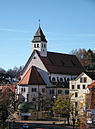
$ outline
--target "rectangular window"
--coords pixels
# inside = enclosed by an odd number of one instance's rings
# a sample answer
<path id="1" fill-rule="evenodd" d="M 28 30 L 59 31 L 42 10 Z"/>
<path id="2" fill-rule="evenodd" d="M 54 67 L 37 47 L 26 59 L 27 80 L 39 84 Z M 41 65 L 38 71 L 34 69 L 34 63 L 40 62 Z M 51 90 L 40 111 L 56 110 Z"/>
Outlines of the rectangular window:
<path id="1" fill-rule="evenodd" d="M 62 90 L 58 90 L 58 94 L 62 94 Z"/>
<path id="2" fill-rule="evenodd" d="M 74 85 L 72 85 L 72 89 L 74 89 Z"/>
<path id="3" fill-rule="evenodd" d="M 80 85 L 77 85 L 77 89 L 80 89 Z"/>
<path id="4" fill-rule="evenodd" d="M 83 79 L 81 78 L 80 78 L 80 79 L 81 84 Z"/>
<path id="5" fill-rule="evenodd" d="M 83 85 L 83 89 L 85 89 L 85 85 Z"/>
<path id="6" fill-rule="evenodd" d="M 36 88 L 32 88 L 31 91 L 32 92 L 36 92 Z"/>
<path id="7" fill-rule="evenodd" d="M 78 97 L 78 93 L 76 91 L 75 93 L 75 97 Z"/>
<path id="8" fill-rule="evenodd" d="M 24 87 L 24 91 L 25 93 L 25 89 Z"/>
<path id="9" fill-rule="evenodd" d="M 88 82 L 87 81 L 87 78 L 85 76 L 84 78 L 84 83 Z"/>
<path id="10" fill-rule="evenodd" d="M 69 94 L 69 90 L 65 90 L 65 94 Z"/>
<path id="11" fill-rule="evenodd" d="M 23 92 L 23 88 L 21 88 L 21 92 Z"/>

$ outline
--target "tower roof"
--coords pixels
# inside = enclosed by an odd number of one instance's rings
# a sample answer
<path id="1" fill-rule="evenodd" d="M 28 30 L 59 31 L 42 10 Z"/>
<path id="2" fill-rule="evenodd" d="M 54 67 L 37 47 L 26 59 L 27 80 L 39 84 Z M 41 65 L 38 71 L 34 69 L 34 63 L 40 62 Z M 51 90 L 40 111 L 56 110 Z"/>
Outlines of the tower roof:
<path id="1" fill-rule="evenodd" d="M 40 41 L 46 42 L 47 42 L 47 41 L 44 34 L 43 33 L 41 27 L 40 29 L 40 24 L 39 27 L 37 31 L 34 36 L 33 40 L 32 41 L 33 43 L 38 42 L 42 42 Z"/>

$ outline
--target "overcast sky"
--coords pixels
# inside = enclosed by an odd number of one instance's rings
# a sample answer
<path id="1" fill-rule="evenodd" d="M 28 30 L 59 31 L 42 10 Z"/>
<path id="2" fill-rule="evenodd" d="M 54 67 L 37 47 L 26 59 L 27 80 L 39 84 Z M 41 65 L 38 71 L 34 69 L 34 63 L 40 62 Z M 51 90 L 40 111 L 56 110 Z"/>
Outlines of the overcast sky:
<path id="1" fill-rule="evenodd" d="M 62 53 L 69 53 L 73 50 L 75 49 L 84 48 L 88 50 L 89 48 L 94 50 L 95 52 L 95 0 L 3 0 L 1 1 L 0 2 L 0 67 L 1 67 L 7 70 L 16 66 L 18 67 L 25 64 L 32 52 L 32 40 L 34 35 L 38 28 L 39 24 L 38 19 L 40 19 L 40 21 L 41 27 L 45 35 L 48 42 L 48 51 L 52 51 Z"/>

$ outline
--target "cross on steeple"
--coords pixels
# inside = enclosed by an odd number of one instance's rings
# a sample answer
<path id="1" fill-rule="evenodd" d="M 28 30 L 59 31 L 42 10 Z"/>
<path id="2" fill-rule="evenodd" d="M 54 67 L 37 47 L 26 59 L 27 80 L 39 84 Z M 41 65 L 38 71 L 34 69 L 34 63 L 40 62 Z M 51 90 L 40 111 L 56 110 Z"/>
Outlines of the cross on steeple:
<path id="1" fill-rule="evenodd" d="M 38 20 L 39 24 L 39 28 L 40 26 L 40 19 Z"/>

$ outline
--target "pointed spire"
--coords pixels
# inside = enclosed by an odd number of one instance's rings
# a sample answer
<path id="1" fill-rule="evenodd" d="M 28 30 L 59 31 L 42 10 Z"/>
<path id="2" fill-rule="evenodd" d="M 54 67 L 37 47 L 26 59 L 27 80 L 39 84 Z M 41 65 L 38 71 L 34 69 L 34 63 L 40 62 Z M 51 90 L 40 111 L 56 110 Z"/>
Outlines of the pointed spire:
<path id="1" fill-rule="evenodd" d="M 35 35 L 32 41 L 34 43 L 35 42 L 39 42 L 44 41 L 42 42 L 47 42 L 47 41 L 44 34 L 43 33 L 42 29 L 41 28 L 39 23 L 39 27 L 36 33 L 35 34 Z"/>
<path id="2" fill-rule="evenodd" d="M 40 26 L 40 19 L 38 20 L 39 22 L 39 28 Z"/>

